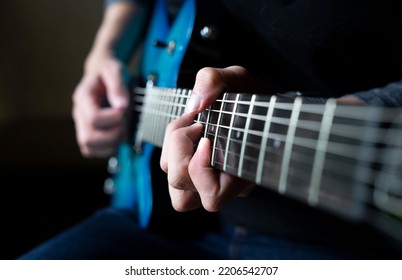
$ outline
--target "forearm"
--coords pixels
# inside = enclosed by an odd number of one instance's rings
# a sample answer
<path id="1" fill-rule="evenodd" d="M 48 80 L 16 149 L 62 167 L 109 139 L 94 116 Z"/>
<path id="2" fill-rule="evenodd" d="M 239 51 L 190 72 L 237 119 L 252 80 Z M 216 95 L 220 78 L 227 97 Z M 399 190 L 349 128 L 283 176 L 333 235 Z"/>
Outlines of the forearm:
<path id="1" fill-rule="evenodd" d="M 93 45 L 84 64 L 84 72 L 90 72 L 97 69 L 97 64 L 101 57 L 116 56 L 116 48 L 123 36 L 127 36 L 129 26 L 137 15 L 141 13 L 144 7 L 131 1 L 118 1 L 107 5 L 104 14 L 103 19 L 95 37 Z"/>

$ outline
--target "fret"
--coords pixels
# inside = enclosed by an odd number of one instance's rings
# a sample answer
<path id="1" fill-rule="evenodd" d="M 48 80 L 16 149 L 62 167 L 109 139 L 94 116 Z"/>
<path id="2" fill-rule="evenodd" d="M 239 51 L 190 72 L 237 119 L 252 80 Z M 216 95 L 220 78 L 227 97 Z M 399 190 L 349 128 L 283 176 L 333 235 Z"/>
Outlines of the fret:
<path id="1" fill-rule="evenodd" d="M 144 111 L 144 123 L 149 122 L 147 123 L 152 123 L 152 117 L 151 113 L 153 109 L 154 104 L 153 100 L 154 96 L 154 91 L 151 89 L 150 88 L 147 92 L 146 97 L 147 95 L 147 105 Z M 144 129 L 143 133 L 144 141 L 150 141 L 149 136 L 150 130 L 149 126 L 145 126 L 145 123 L 144 125 Z"/>
<path id="2" fill-rule="evenodd" d="M 322 117 L 324 112 L 324 107 L 321 103 L 321 112 L 316 108 L 313 113 L 305 109 L 304 105 L 310 105 L 303 103 L 301 112 L 298 117 L 297 128 L 294 139 L 291 154 L 292 154 L 289 166 L 289 170 L 287 179 L 286 194 L 294 197 L 303 201 L 307 201 L 310 181 L 310 176 L 314 159 L 315 151 L 318 139 L 320 125 L 322 121 Z"/>
<path id="3" fill-rule="evenodd" d="M 192 91 L 190 90 L 183 90 L 184 100 L 185 100 L 184 105 L 184 111 L 185 111 L 189 100 L 192 93 Z"/>
<path id="4" fill-rule="evenodd" d="M 184 99 L 183 95 L 179 94 L 177 94 L 178 98 L 178 103 L 176 107 L 175 117 L 179 117 L 181 114 L 181 105 L 183 102 L 183 97 Z"/>
<path id="5" fill-rule="evenodd" d="M 204 138 L 207 138 L 209 129 L 211 116 L 212 106 L 211 106 L 205 111 L 207 114 L 205 122 L 204 133 Z"/>
<path id="6" fill-rule="evenodd" d="M 225 152 L 223 164 L 223 170 L 226 171 L 227 169 L 229 157 L 229 150 L 231 141 L 230 139 L 230 135 L 231 135 L 234 123 L 234 118 L 235 120 L 234 114 L 236 111 L 236 110 L 240 95 L 238 94 L 235 95 L 235 100 L 234 104 L 231 104 L 233 107 L 231 111 L 231 114 L 230 121 L 228 129 L 227 138 L 225 148 Z M 229 99 L 228 95 L 229 94 L 225 93 L 224 100 L 225 100 Z M 232 102 L 226 101 L 228 105 L 229 104 Z"/>
<path id="7" fill-rule="evenodd" d="M 149 109 L 148 114 L 150 117 L 151 123 L 156 124 L 156 114 L 154 114 L 154 113 L 156 109 L 158 99 L 157 97 L 158 91 L 153 91 L 151 98 L 151 102 L 152 100 L 150 111 Z M 153 132 L 154 131 L 149 128 L 147 129 L 148 133 L 148 137 L 149 137 L 151 143 L 155 142 L 154 141 L 154 137 Z"/>
<path id="8" fill-rule="evenodd" d="M 175 111 L 177 107 L 176 105 L 178 101 L 178 94 L 173 94 L 171 99 L 172 105 L 171 104 L 168 120 L 166 126 L 173 120 L 175 119 Z"/>
<path id="9" fill-rule="evenodd" d="M 268 143 L 269 134 L 271 122 L 275 105 L 277 98 L 274 94 L 272 97 L 271 95 L 270 101 L 268 105 L 269 106 L 267 112 L 266 116 L 266 120 L 263 131 L 260 153 L 259 152 L 257 167 L 256 178 L 256 182 L 257 184 L 261 184 L 262 180 L 264 161 Z"/>
<path id="10" fill-rule="evenodd" d="M 243 139 L 241 147 L 239 164 L 238 171 L 237 175 L 240 177 L 242 176 L 244 159 L 246 146 L 247 144 L 247 138 L 249 134 L 249 130 L 252 116 L 256 95 L 252 95 L 251 101 L 250 103 L 248 112 L 245 126 L 243 135 Z"/>
<path id="11" fill-rule="evenodd" d="M 155 123 L 154 119 L 154 115 L 152 113 L 154 109 L 155 105 L 154 98 L 155 100 L 155 95 L 153 91 L 151 95 L 150 93 L 150 99 L 149 97 L 150 102 L 149 107 L 147 113 L 146 111 L 147 122 L 155 124 L 153 123 Z M 152 144 L 152 138 L 150 138 L 152 134 L 151 133 L 150 127 L 146 127 L 146 136 L 147 136 L 146 140 L 150 141 Z"/>
<path id="12" fill-rule="evenodd" d="M 147 113 L 148 117 L 149 115 L 150 123 L 156 124 L 155 120 L 156 116 L 154 113 L 156 105 L 157 98 L 156 97 L 156 92 L 153 92 L 153 93 L 150 100 L 151 100 L 151 105 L 150 109 Z M 151 143 L 153 143 L 153 132 L 148 126 L 147 131 L 148 141 Z"/>
<path id="13" fill-rule="evenodd" d="M 180 106 L 180 115 L 177 117 L 179 117 L 184 114 L 186 107 L 189 97 L 188 99 L 187 91 L 184 91 L 184 89 L 181 93 L 182 98 L 182 102 Z"/>
<path id="14" fill-rule="evenodd" d="M 327 149 L 329 137 L 334 116 L 336 107 L 336 101 L 333 99 L 329 99 L 325 105 L 325 109 L 320 128 L 317 145 L 314 158 L 312 171 L 311 178 L 311 182 L 309 187 L 308 202 L 311 205 L 317 205 L 319 198 L 319 193 L 322 175 L 322 171 L 324 166 L 325 156 Z"/>
<path id="15" fill-rule="evenodd" d="M 146 91 L 145 98 L 146 106 L 144 108 L 142 116 L 142 124 L 141 131 L 142 137 L 141 142 L 147 140 L 147 136 L 149 131 L 149 126 L 144 125 L 148 122 L 150 122 L 149 111 L 152 107 L 152 95 L 148 93 L 153 90 L 150 88 L 149 87 Z"/>
<path id="16" fill-rule="evenodd" d="M 180 105 L 180 109 L 179 112 L 180 110 L 178 117 L 179 117 L 184 114 L 186 105 L 188 100 L 187 91 L 183 90 L 180 92 L 180 96 L 182 96 Z"/>
<path id="17" fill-rule="evenodd" d="M 296 131 L 298 118 L 299 116 L 302 103 L 302 98 L 295 98 L 293 105 L 293 108 L 290 120 L 286 139 L 283 156 L 279 181 L 278 191 L 283 194 L 286 190 L 287 184 L 287 177 L 289 172 L 289 168 L 293 144 Z"/>
<path id="18" fill-rule="evenodd" d="M 198 113 L 200 114 L 197 114 L 196 121 L 194 122 L 198 123 L 201 123 L 202 121 L 202 113 Z"/>
<path id="19" fill-rule="evenodd" d="M 172 120 L 172 115 L 171 113 L 175 103 L 174 104 L 173 100 L 177 94 L 174 92 L 166 92 L 168 93 L 163 95 L 165 95 L 164 103 L 165 101 L 165 109 L 163 110 L 164 116 L 163 120 L 161 121 L 160 137 L 160 146 L 162 146 L 166 128 L 171 120 Z"/>
<path id="20" fill-rule="evenodd" d="M 263 129 L 265 125 L 266 120 L 265 119 L 268 109 L 268 104 L 270 96 L 261 96 L 255 95 L 252 111 L 250 117 L 250 122 L 248 125 L 248 130 L 246 138 L 245 136 L 246 145 L 244 145 L 244 157 L 241 176 L 249 180 L 254 181 L 256 177 L 258 166 L 258 160 L 259 154 L 261 150 L 262 135 Z"/>
<path id="21" fill-rule="evenodd" d="M 160 101 L 160 91 L 156 91 L 152 99 L 153 101 L 153 109 L 151 112 L 152 117 L 153 119 L 153 123 L 157 124 L 159 121 L 158 114 L 155 113 L 158 112 L 159 112 L 161 104 L 159 101 Z M 152 142 L 150 143 L 155 143 L 157 133 L 159 129 L 158 125 L 154 125 L 152 131 L 151 138 Z"/>
<path id="22" fill-rule="evenodd" d="M 215 135 L 212 140 L 213 140 L 212 150 L 211 161 L 211 165 L 213 165 L 215 161 L 216 162 L 220 162 L 218 159 L 216 151 L 217 151 L 217 146 L 219 137 L 218 136 L 219 130 L 219 125 L 222 119 L 222 114 L 225 103 L 225 102 L 222 101 L 220 105 L 220 110 L 219 108 L 218 116 L 216 121 L 212 120 L 214 125 L 215 124 L 216 124 L 215 131 Z M 217 105 L 218 105 L 218 103 L 214 103 Z M 225 93 L 224 96 L 226 95 Z"/>
<path id="23" fill-rule="evenodd" d="M 159 91 L 158 94 L 158 96 L 156 96 L 159 100 L 159 106 L 157 106 L 157 110 L 154 114 L 158 116 L 156 119 L 157 123 L 156 124 L 156 131 L 152 134 L 154 134 L 154 143 L 158 143 L 159 145 L 161 137 L 163 140 L 162 133 L 164 129 L 162 126 L 163 122 L 163 112 L 165 112 L 166 104 L 165 106 L 166 100 L 166 98 L 168 94 L 164 94 L 164 91 Z M 162 114 L 158 114 L 158 112 L 162 112 Z"/>
<path id="24" fill-rule="evenodd" d="M 226 165 L 228 172 L 234 175 L 238 176 L 239 168 L 240 157 L 240 153 L 242 145 L 242 141 L 245 129 L 245 122 L 246 124 L 249 108 L 250 100 L 252 95 L 248 94 L 240 94 L 237 100 L 236 105 L 236 110 L 233 110 L 233 117 L 232 128 L 228 138 L 230 142 L 230 146 L 228 151 L 229 155 L 228 160 Z M 234 103 L 234 101 L 231 102 Z"/>
<path id="25" fill-rule="evenodd" d="M 170 121 L 174 120 L 178 114 L 178 109 L 179 105 L 177 104 L 180 104 L 180 95 L 178 94 L 174 94 L 173 104 L 171 112 L 171 117 Z"/>

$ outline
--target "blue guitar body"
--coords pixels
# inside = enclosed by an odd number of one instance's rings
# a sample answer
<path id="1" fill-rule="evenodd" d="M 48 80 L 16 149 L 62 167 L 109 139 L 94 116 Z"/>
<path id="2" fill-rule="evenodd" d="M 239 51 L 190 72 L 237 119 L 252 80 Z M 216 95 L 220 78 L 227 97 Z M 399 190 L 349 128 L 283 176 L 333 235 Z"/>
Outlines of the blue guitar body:
<path id="1" fill-rule="evenodd" d="M 141 68 L 142 79 L 148 82 L 151 76 L 153 84 L 162 87 L 176 87 L 182 61 L 191 37 L 193 27 L 195 18 L 195 0 L 187 0 L 183 5 L 173 25 L 169 26 L 167 8 L 163 0 L 157 0 L 155 4 L 153 12 L 145 42 Z M 118 148 L 117 155 L 118 165 L 118 169 L 113 178 L 115 189 L 112 196 L 111 206 L 118 208 L 133 209 L 136 213 L 138 217 L 138 223 L 142 228 L 146 228 L 149 223 L 151 217 L 153 202 L 152 196 L 151 161 L 154 149 L 153 145 L 146 143 L 142 143 L 139 151 L 133 149 L 132 145 L 123 142 Z M 174 46 L 161 46 L 155 45 L 156 41 L 160 44 L 169 44 L 174 42 Z"/>

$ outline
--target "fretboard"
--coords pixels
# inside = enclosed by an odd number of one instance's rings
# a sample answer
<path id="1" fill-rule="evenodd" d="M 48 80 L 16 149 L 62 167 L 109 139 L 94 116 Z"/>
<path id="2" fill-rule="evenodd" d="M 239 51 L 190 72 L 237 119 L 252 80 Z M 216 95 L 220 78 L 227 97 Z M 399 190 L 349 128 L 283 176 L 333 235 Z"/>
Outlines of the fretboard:
<path id="1" fill-rule="evenodd" d="M 220 170 L 303 201 L 313 206 L 321 206 L 348 217 L 357 218 L 364 216 L 368 204 L 385 208 L 398 214 L 402 214 L 401 191 L 402 182 L 401 167 L 402 111 L 398 109 L 343 105 L 338 103 L 333 99 L 328 99 L 324 104 L 311 102 L 301 98 L 288 98 L 277 95 L 271 96 L 243 93 L 226 93 L 209 108 L 198 116 L 195 122 L 204 124 L 204 137 L 209 138 L 212 144 L 212 166 Z M 183 89 L 150 88 L 138 90 L 133 105 L 135 111 L 141 112 L 136 143 L 146 142 L 161 148 L 167 124 L 182 115 L 191 91 Z M 398 187 L 383 182 L 392 180 Z"/>

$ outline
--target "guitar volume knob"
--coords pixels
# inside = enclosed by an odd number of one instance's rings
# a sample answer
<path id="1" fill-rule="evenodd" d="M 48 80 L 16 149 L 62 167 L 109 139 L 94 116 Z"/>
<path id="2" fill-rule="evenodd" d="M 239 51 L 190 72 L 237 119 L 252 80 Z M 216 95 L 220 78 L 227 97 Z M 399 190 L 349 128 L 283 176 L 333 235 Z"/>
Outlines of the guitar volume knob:
<path id="1" fill-rule="evenodd" d="M 104 182 L 103 190 L 105 194 L 110 195 L 114 193 L 116 189 L 115 183 L 113 179 L 114 178 L 107 178 Z"/>
<path id="2" fill-rule="evenodd" d="M 119 163 L 117 158 L 115 157 L 111 157 L 111 159 L 110 157 L 108 161 L 107 168 L 108 172 L 112 174 L 116 174 L 118 172 L 119 168 Z"/>
<path id="3" fill-rule="evenodd" d="M 167 53 L 171 55 L 172 55 L 174 51 L 176 46 L 176 42 L 173 40 L 169 41 L 168 43 L 158 40 L 157 40 L 153 42 L 153 44 L 155 47 L 162 48 L 166 49 Z"/>
<path id="4" fill-rule="evenodd" d="M 217 38 L 218 34 L 218 28 L 212 25 L 206 25 L 200 30 L 200 34 L 203 39 L 206 40 L 213 40 Z"/>

